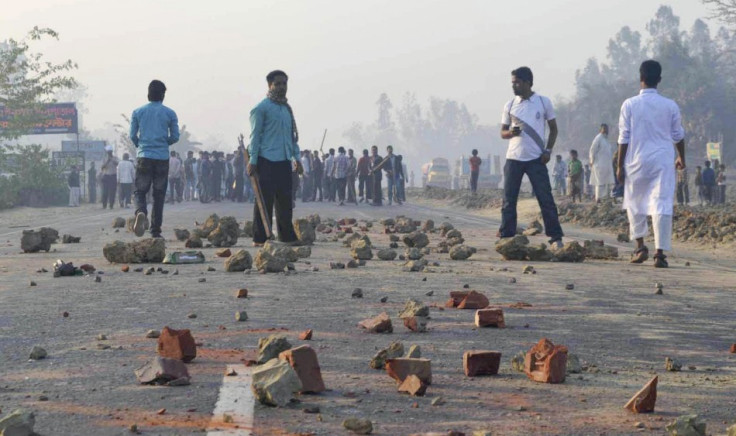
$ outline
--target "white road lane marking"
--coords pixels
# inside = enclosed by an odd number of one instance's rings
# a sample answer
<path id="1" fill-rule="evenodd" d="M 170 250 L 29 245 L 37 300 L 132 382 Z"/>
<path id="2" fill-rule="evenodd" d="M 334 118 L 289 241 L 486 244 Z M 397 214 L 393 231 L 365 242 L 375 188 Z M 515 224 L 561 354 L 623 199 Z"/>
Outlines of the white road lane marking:
<path id="1" fill-rule="evenodd" d="M 224 376 L 217 403 L 213 412 L 213 418 L 208 427 L 208 436 L 251 436 L 254 423 L 254 409 L 255 399 L 251 387 L 251 369 L 242 364 L 227 365 L 227 372 L 233 370 L 238 374 L 234 376 Z M 225 419 L 226 414 L 229 417 L 226 424 Z"/>

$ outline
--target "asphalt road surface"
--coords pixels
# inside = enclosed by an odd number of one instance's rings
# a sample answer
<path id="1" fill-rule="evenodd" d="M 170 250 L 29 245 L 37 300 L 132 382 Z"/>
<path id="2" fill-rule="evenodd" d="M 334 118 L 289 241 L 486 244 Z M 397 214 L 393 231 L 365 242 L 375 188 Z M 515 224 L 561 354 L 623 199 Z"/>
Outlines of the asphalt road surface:
<path id="1" fill-rule="evenodd" d="M 568 264 L 535 262 L 536 274 L 521 274 L 526 263 L 503 261 L 493 249 L 498 222 L 493 210 L 482 215 L 429 203 L 387 207 L 348 206 L 320 203 L 296 204 L 295 217 L 317 213 L 323 217 L 377 219 L 403 214 L 418 220 L 450 221 L 479 252 L 468 261 L 452 261 L 447 254 L 430 254 L 427 259 L 440 263 L 429 272 L 402 272 L 402 262 L 373 260 L 359 269 L 330 270 L 329 261 L 348 261 L 350 251 L 339 242 L 316 242 L 310 258 L 296 263 L 296 274 L 225 273 L 214 248 L 205 248 L 206 264 L 166 266 L 170 274 L 125 273 L 102 257 L 102 245 L 113 240 L 133 241 L 135 235 L 110 228 L 114 216 L 131 216 L 132 209 L 103 210 L 86 205 L 80 208 L 17 209 L 0 212 L 0 418 L 19 407 L 36 413 L 36 432 L 41 435 L 128 435 L 130 424 L 149 435 L 226 434 L 237 435 L 348 434 L 340 425 L 349 416 L 372 419 L 375 435 L 406 435 L 410 433 L 484 430 L 503 435 L 554 434 L 665 434 L 664 426 L 681 414 L 698 413 L 708 424 L 708 434 L 723 434 L 736 418 L 736 364 L 728 346 L 736 341 L 733 295 L 735 281 L 733 257 L 715 256 L 695 247 L 678 244 L 667 271 L 625 262 L 631 248 L 620 244 L 622 260 Z M 314 328 L 312 346 L 317 352 L 328 392 L 301 396 L 285 409 L 254 405 L 243 360 L 252 359 L 259 337 L 281 332 L 296 346 L 300 331 Z M 199 345 L 197 358 L 188 365 L 193 384 L 179 388 L 138 385 L 133 370 L 156 355 L 156 339 L 145 339 L 147 329 L 190 328 Z M 395 383 L 382 371 L 372 370 L 368 364 L 375 351 L 396 340 L 421 346 L 422 355 L 432 360 L 433 382 L 423 398 L 397 393 Z M 511 368 L 510 358 L 545 337 L 565 346 L 583 362 L 584 370 L 557 385 L 535 383 Z M 250 220 L 253 206 L 227 202 L 204 205 L 196 202 L 166 206 L 164 223 L 167 251 L 184 249 L 173 236 L 173 227 L 192 228 L 212 213 Z M 506 329 L 475 329 L 472 310 L 440 309 L 450 292 L 466 284 L 483 293 L 506 313 Z M 19 246 L 22 229 L 49 226 L 82 238 L 79 244 L 55 244 L 49 253 L 22 254 Z M 469 349 L 502 351 L 501 369 L 498 376 L 467 378 L 462 371 L 462 353 Z M 654 414 L 634 415 L 621 407 L 654 373 L 660 376 L 657 408 Z M 433 305 L 428 333 L 413 333 L 404 328 L 397 314 L 410 297 Z M 90 276 L 54 278 L 49 272 L 55 259 L 96 266 L 102 281 Z M 368 334 L 357 327 L 358 321 L 388 311 L 394 322 L 394 334 Z M 569 238 L 597 238 L 615 244 L 612 235 L 565 226 Z M 377 224 L 369 234 L 375 247 L 388 247 L 388 237 Z M 223 382 L 227 365 L 243 368 L 239 382 Z M 229 404 L 238 410 L 236 423 L 225 423 L 219 411 Z M 27 357 L 35 344 L 48 350 L 49 358 L 33 362 Z M 665 357 L 675 358 L 684 364 L 681 372 L 665 372 Z M 236 247 L 255 252 L 250 240 L 240 239 Z M 235 299 L 235 290 L 246 287 L 251 298 Z M 234 313 L 247 310 L 249 321 L 237 323 Z M 350 298 L 355 287 L 363 288 L 364 299 Z M 663 295 L 655 295 L 655 282 L 663 283 Z M 528 302 L 532 307 L 510 308 L 516 302 Z M 431 247 L 440 240 L 439 234 L 430 234 Z M 303 413 L 309 407 L 319 407 L 319 414 Z M 439 395 L 445 403 L 430 404 Z"/>

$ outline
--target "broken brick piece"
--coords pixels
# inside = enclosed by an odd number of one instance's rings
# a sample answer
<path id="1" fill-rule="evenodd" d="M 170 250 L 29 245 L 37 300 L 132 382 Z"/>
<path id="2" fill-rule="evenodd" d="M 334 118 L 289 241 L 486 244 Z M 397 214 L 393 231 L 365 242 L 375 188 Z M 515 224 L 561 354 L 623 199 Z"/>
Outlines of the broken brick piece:
<path id="1" fill-rule="evenodd" d="M 730 349 L 730 353 L 736 353 L 736 343 L 735 343 L 731 345 Z"/>
<path id="2" fill-rule="evenodd" d="M 450 299 L 446 302 L 445 307 L 451 308 L 456 307 L 466 298 L 470 291 L 450 291 Z"/>
<path id="3" fill-rule="evenodd" d="M 247 298 L 248 296 L 248 289 L 242 288 L 243 289 L 238 289 L 236 296 L 236 298 Z"/>
<path id="4" fill-rule="evenodd" d="M 424 396 L 427 388 L 427 384 L 423 382 L 420 378 L 413 374 L 406 377 L 406 379 L 402 382 L 398 388 L 398 392 L 405 392 L 413 396 Z"/>
<path id="5" fill-rule="evenodd" d="M 489 304 L 489 300 L 482 294 L 473 290 L 471 290 L 467 295 L 460 303 L 457 307 L 459 309 L 481 309 L 486 308 Z"/>
<path id="6" fill-rule="evenodd" d="M 311 329 L 310 329 L 303 331 L 299 336 L 299 340 L 311 340 L 313 334 L 313 330 Z"/>
<path id="7" fill-rule="evenodd" d="M 301 393 L 318 393 L 324 391 L 325 387 L 318 362 L 316 352 L 308 345 L 301 346 L 284 351 L 279 354 L 279 359 L 287 361 L 297 374 L 301 382 L 302 386 Z"/>
<path id="8" fill-rule="evenodd" d="M 180 360 L 187 363 L 193 360 L 196 356 L 196 345 L 193 337 L 189 329 L 174 330 L 166 326 L 162 331 L 158 339 L 158 344 L 157 351 L 160 356 Z"/>
<path id="9" fill-rule="evenodd" d="M 498 372 L 502 353 L 495 351 L 466 351 L 463 356 L 463 367 L 466 376 L 471 377 L 485 375 L 496 375 Z"/>
<path id="10" fill-rule="evenodd" d="M 384 312 L 375 317 L 367 319 L 360 322 L 359 326 L 365 329 L 371 333 L 392 333 L 393 329 L 390 317 L 386 312 Z"/>
<path id="11" fill-rule="evenodd" d="M 475 325 L 478 327 L 490 327 L 505 328 L 505 324 L 503 310 L 499 308 L 487 308 L 477 310 L 475 314 Z"/>
<path id="12" fill-rule="evenodd" d="M 431 370 L 431 360 L 422 358 L 396 358 L 386 360 L 385 366 L 387 374 L 401 384 L 409 375 L 415 375 L 426 384 L 430 386 L 432 377 Z"/>
<path id="13" fill-rule="evenodd" d="M 658 376 L 655 376 L 627 402 L 624 408 L 636 413 L 647 413 L 654 412 L 657 395 L 657 390 Z"/>
<path id="14" fill-rule="evenodd" d="M 417 332 L 427 332 L 427 317 L 423 316 L 411 316 L 402 318 L 404 323 L 405 327 L 412 331 Z"/>
<path id="15" fill-rule="evenodd" d="M 561 345 L 554 345 L 550 340 L 543 338 L 526 353 L 524 365 L 525 372 L 529 378 L 537 382 L 552 383 L 561 383 L 565 381 L 568 348 Z"/>
<path id="16" fill-rule="evenodd" d="M 135 374 L 139 382 L 143 384 L 164 384 L 170 381 L 181 379 L 189 379 L 189 375 L 186 366 L 180 360 L 158 357 L 145 363 L 139 368 L 135 370 Z"/>

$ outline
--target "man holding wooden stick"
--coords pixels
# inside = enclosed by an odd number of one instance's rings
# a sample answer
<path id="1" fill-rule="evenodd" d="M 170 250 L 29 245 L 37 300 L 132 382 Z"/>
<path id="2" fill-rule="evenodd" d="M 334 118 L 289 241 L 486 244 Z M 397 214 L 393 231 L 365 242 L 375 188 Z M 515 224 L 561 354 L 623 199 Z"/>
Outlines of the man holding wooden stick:
<path id="1" fill-rule="evenodd" d="M 299 158 L 298 133 L 292 109 L 288 103 L 286 96 L 288 77 L 283 71 L 275 70 L 267 74 L 268 92 L 267 97 L 258 104 L 250 113 L 251 129 L 247 170 L 248 175 L 257 178 L 263 200 L 266 222 L 262 217 L 259 207 L 260 201 L 256 201 L 254 212 L 254 246 L 262 246 L 270 235 L 271 218 L 275 207 L 278 236 L 281 242 L 293 242 L 297 240 L 292 221 L 293 206 L 292 201 L 292 173 L 297 171 Z"/>

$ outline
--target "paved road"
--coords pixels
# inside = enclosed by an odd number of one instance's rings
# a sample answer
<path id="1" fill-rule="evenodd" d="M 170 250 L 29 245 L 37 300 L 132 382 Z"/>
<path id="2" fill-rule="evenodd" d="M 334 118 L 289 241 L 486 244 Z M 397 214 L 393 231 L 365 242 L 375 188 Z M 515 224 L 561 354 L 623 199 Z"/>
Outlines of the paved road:
<path id="1" fill-rule="evenodd" d="M 636 431 L 661 435 L 665 424 L 679 413 L 698 412 L 708 421 L 709 433 L 724 433 L 734 416 L 734 359 L 726 351 L 735 338 L 732 306 L 734 273 L 727 263 L 714 268 L 702 253 L 680 245 L 667 272 L 617 261 L 595 261 L 578 264 L 535 264 L 537 275 L 521 275 L 522 264 L 502 261 L 492 249 L 497 223 L 494 218 L 427 204 L 373 208 L 298 203 L 297 216 L 319 213 L 322 217 L 373 219 L 403 214 L 418 219 L 450 220 L 479 251 L 470 261 L 454 262 L 447 255 L 431 254 L 441 265 L 426 273 L 401 273 L 401 262 L 372 261 L 357 270 L 331 271 L 328 262 L 348 259 L 348 250 L 338 243 L 317 242 L 310 263 L 298 262 L 296 275 L 224 273 L 213 249 L 205 249 L 207 264 L 178 266 L 179 275 L 125 273 L 102 258 L 102 245 L 116 239 L 131 241 L 135 236 L 110 229 L 112 218 L 131 211 L 66 208 L 0 212 L 0 417 L 17 407 L 31 408 L 37 415 L 37 431 L 43 435 L 122 435 L 134 423 L 147 435 L 202 434 L 215 428 L 245 435 L 252 429 L 233 429 L 212 416 L 219 398 L 230 396 L 247 404 L 247 388 L 222 390 L 226 365 L 238 365 L 251 356 L 259 338 L 279 330 L 296 346 L 300 330 L 314 328 L 314 341 L 329 391 L 319 396 L 301 396 L 300 402 L 279 410 L 255 405 L 253 435 L 312 433 L 322 435 L 344 434 L 340 423 L 351 415 L 372 418 L 377 435 L 401 435 L 419 431 L 490 429 L 502 434 L 630 434 Z M 138 386 L 132 370 L 155 355 L 155 341 L 144 337 L 146 330 L 165 327 L 190 328 L 200 345 L 198 358 L 189 366 L 193 385 L 178 388 Z M 432 309 L 429 334 L 413 334 L 404 329 L 396 315 L 409 297 L 441 306 L 450 291 L 466 284 L 486 294 L 492 302 L 505 308 L 509 328 L 474 330 L 470 311 Z M 432 359 L 434 381 L 424 399 L 397 394 L 394 383 L 383 373 L 367 367 L 372 354 L 394 340 L 421 345 L 423 354 Z M 544 337 L 566 345 L 590 368 L 560 385 L 535 384 L 510 368 L 509 358 Z M 173 237 L 173 227 L 192 227 L 212 212 L 249 219 L 252 209 L 231 203 L 209 204 L 189 203 L 166 207 L 164 230 L 169 251 L 184 248 Z M 52 253 L 21 254 L 18 246 L 21 230 L 46 225 L 83 238 L 81 244 L 56 244 Z M 462 352 L 471 349 L 494 349 L 504 353 L 498 377 L 471 379 L 462 376 Z M 661 374 L 657 414 L 636 417 L 620 408 L 653 373 Z M 51 273 L 36 273 L 42 266 L 50 270 L 55 259 L 92 264 L 104 272 L 101 284 L 89 277 L 52 278 Z M 395 331 L 392 335 L 364 335 L 355 323 L 386 310 L 394 319 Z M 682 359 L 686 370 L 676 373 L 664 372 L 665 356 Z M 28 353 L 35 344 L 48 349 L 49 359 L 29 362 Z M 571 237 L 610 236 L 583 229 L 565 228 Z M 377 247 L 387 247 L 389 238 L 377 229 L 369 235 Z M 233 293 L 238 288 L 248 287 L 253 298 L 237 300 Z M 247 310 L 249 321 L 237 324 L 234 317 L 235 310 Z M 362 287 L 366 298 L 359 300 L 349 298 L 354 287 Z M 654 281 L 665 283 L 664 296 L 654 296 Z M 533 305 L 525 310 L 508 307 L 519 300 Z M 320 407 L 320 415 L 302 413 L 303 407 Z M 255 253 L 248 240 L 236 245 Z M 429 405 L 438 396 L 445 398 L 442 406 Z M 635 430 L 634 422 L 644 422 L 645 430 Z M 101 332 L 110 338 L 104 342 L 95 338 Z M 566 283 L 575 283 L 575 290 L 565 290 Z M 429 236 L 434 245 L 440 236 Z"/>

